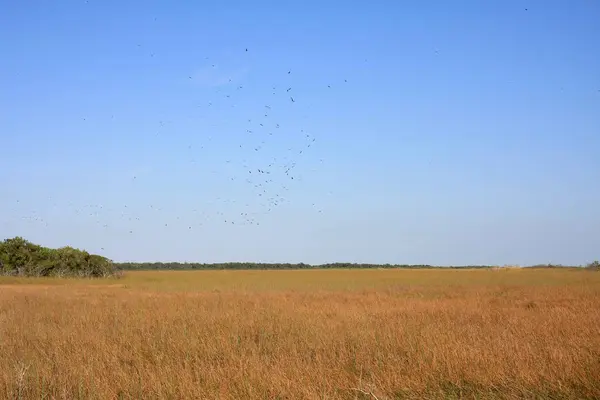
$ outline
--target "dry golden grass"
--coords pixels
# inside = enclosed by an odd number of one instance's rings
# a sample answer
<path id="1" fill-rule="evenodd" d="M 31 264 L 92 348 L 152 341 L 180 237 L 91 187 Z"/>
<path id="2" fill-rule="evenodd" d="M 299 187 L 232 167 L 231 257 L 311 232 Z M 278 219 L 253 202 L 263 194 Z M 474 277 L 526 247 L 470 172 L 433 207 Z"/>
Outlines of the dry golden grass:
<path id="1" fill-rule="evenodd" d="M 0 398 L 45 399 L 179 398 L 202 399 L 374 399 L 427 398 L 600 398 L 600 273 L 586 271 L 513 269 L 500 274 L 489 271 L 418 270 L 130 272 L 121 280 L 0 279 Z"/>

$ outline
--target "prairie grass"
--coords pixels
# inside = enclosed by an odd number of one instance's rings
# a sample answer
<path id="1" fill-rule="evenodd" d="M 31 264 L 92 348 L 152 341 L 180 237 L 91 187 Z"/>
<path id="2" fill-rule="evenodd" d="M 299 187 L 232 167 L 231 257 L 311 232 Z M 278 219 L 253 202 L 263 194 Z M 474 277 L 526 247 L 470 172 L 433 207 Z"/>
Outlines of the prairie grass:
<path id="1" fill-rule="evenodd" d="M 600 398 L 600 273 L 570 269 L 527 270 L 513 269 L 495 272 L 487 270 L 359 270 L 127 272 L 122 279 L 80 280 L 0 278 L 0 399 L 116 399 L 120 398 L 261 399 L 543 398 Z"/>

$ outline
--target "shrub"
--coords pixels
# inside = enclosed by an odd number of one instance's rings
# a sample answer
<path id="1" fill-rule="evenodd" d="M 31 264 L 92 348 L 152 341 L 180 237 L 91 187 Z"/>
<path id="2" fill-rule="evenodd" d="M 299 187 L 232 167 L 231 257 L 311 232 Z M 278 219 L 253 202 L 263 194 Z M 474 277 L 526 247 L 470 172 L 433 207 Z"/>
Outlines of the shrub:
<path id="1" fill-rule="evenodd" d="M 34 244 L 20 237 L 11 238 L 0 242 L 0 274 L 14 276 L 63 276 L 86 277 L 104 277 L 117 276 L 117 268 L 110 259 L 97 255 L 89 254 L 88 252 L 70 247 L 64 247 L 57 249 L 53 249 Z"/>
<path id="2" fill-rule="evenodd" d="M 586 267 L 586 269 L 597 271 L 600 271 L 600 263 L 599 261 L 595 261 L 591 263 L 589 263 Z"/>

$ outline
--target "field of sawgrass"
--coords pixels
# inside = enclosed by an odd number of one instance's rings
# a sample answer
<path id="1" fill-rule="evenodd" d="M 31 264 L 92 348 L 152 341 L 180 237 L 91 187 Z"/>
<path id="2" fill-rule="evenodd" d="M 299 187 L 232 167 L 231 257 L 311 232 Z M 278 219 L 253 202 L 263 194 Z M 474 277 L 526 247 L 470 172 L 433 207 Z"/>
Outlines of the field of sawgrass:
<path id="1" fill-rule="evenodd" d="M 267 399 L 538 398 L 600 398 L 600 273 L 573 269 L 503 270 L 364 270 L 127 272 L 122 279 L 99 280 L 0 278 L 0 399 L 137 399 L 141 398 L 192 399 Z"/>

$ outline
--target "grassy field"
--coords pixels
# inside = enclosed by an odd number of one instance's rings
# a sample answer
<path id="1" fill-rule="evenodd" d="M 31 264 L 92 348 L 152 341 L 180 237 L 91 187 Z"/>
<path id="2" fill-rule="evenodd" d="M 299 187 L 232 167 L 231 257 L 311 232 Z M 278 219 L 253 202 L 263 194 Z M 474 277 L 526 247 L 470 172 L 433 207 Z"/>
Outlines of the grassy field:
<path id="1" fill-rule="evenodd" d="M 573 269 L 512 270 L 503 271 L 479 270 L 353 270 L 157 272 L 128 272 L 122 279 L 98 280 L 0 278 L 0 399 L 111 399 L 115 398 L 266 399 L 536 398 L 600 398 L 600 273 Z"/>

